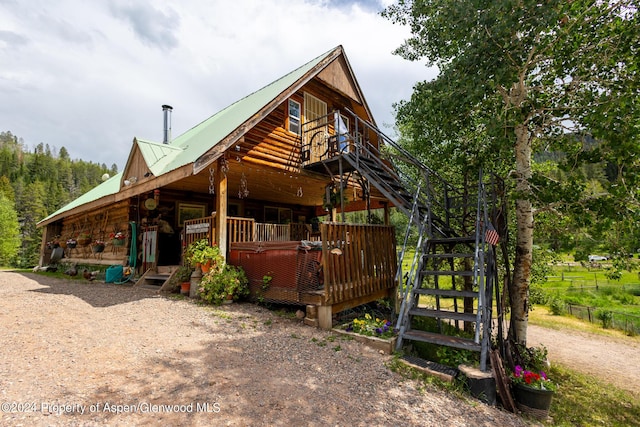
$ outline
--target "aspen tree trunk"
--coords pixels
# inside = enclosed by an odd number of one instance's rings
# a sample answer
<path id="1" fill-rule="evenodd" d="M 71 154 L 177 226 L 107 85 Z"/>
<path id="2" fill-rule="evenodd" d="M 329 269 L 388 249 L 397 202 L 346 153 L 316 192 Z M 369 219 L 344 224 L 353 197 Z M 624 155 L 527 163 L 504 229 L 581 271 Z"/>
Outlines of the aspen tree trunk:
<path id="1" fill-rule="evenodd" d="M 516 233 L 516 248 L 513 279 L 509 291 L 511 311 L 511 318 L 510 337 L 526 346 L 528 320 L 530 275 L 532 263 L 533 229 L 534 223 L 531 199 L 531 192 L 530 179 L 532 175 L 531 162 L 531 133 L 526 124 L 518 124 L 516 128 L 516 143 L 515 147 L 516 165 L 516 199 L 515 203 L 517 228 Z"/>

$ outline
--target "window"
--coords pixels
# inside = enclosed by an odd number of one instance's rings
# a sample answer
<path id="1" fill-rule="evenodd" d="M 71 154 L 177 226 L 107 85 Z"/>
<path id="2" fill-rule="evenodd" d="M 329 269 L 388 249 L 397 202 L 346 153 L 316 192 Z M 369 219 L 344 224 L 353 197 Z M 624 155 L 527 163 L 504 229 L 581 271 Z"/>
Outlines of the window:
<path id="1" fill-rule="evenodd" d="M 346 116 L 342 114 L 340 114 L 341 120 L 342 118 L 343 123 L 345 126 L 346 132 L 349 132 L 349 117 Z"/>
<path id="2" fill-rule="evenodd" d="M 288 103 L 288 130 L 296 134 L 300 134 L 301 112 L 301 107 L 300 103 L 290 99 Z"/>
<path id="3" fill-rule="evenodd" d="M 282 208 L 266 206 L 264 209 L 264 215 L 265 223 L 285 224 L 292 222 L 292 210 L 289 208 Z"/>

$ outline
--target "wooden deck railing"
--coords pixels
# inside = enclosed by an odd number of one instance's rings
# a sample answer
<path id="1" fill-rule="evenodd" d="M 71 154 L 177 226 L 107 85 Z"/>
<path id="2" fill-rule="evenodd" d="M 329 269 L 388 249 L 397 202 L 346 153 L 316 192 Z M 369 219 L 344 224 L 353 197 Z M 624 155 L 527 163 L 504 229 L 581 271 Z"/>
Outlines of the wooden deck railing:
<path id="1" fill-rule="evenodd" d="M 254 219 L 250 218 L 234 217 L 227 217 L 227 239 L 229 243 L 252 241 L 256 228 L 257 224 Z"/>
<path id="2" fill-rule="evenodd" d="M 342 304 L 358 305 L 364 301 L 371 301 L 372 296 L 383 295 L 396 286 L 395 277 L 397 266 L 395 243 L 395 229 L 391 226 L 331 223 L 324 223 L 319 225 L 322 242 L 322 266 L 324 278 L 324 288 L 323 303 L 331 305 Z M 230 243 L 257 241 L 287 241 L 291 238 L 289 225 L 255 223 L 254 219 L 229 217 L 227 222 L 228 226 L 228 238 Z M 210 242 L 213 235 L 214 216 L 185 221 L 184 236 L 185 247 L 199 239 L 208 238 Z"/>
<path id="3" fill-rule="evenodd" d="M 290 241 L 291 239 L 290 227 L 289 224 L 276 224 L 260 223 L 256 223 L 256 232 L 253 239 L 255 241 Z"/>
<path id="4" fill-rule="evenodd" d="M 373 295 L 383 294 L 390 289 L 396 287 L 395 278 L 397 263 L 395 244 L 395 234 L 393 226 L 323 223 L 320 227 L 323 245 L 322 256 L 322 265 L 324 273 L 325 304 L 335 304 L 368 300 Z"/>
<path id="5" fill-rule="evenodd" d="M 215 212 L 213 216 L 184 221 L 183 239 L 185 247 L 198 240 L 208 239 L 211 244 L 214 239 L 215 231 Z M 227 217 L 227 226 L 228 240 L 230 243 L 239 242 L 253 241 L 253 237 L 255 228 L 255 220 L 250 218 L 234 217 Z"/>
<path id="6" fill-rule="evenodd" d="M 183 246 L 187 247 L 194 242 L 202 239 L 206 239 L 210 242 L 212 242 L 215 229 L 214 220 L 214 216 L 207 217 L 184 221 L 183 236 Z"/>
<path id="7" fill-rule="evenodd" d="M 254 219 L 238 217 L 228 217 L 227 220 L 228 243 L 256 241 L 280 241 L 303 240 L 309 239 L 307 230 L 303 224 L 277 224 L 257 223 Z M 207 239 L 212 243 L 215 233 L 215 212 L 212 216 L 184 221 L 183 237 L 185 247 L 197 240 L 203 239 Z"/>

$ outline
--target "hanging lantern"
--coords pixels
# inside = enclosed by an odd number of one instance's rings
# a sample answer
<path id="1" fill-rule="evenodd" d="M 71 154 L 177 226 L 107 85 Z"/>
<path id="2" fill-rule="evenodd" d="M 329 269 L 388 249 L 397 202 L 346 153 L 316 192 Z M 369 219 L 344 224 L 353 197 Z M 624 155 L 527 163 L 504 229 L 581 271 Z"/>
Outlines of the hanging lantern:
<path id="1" fill-rule="evenodd" d="M 238 194 L 238 198 L 241 199 L 248 197 L 249 193 L 249 191 L 247 185 L 247 180 L 245 175 L 243 171 L 240 181 Z"/>
<path id="2" fill-rule="evenodd" d="M 209 168 L 209 194 L 214 195 L 215 193 L 215 171 L 213 168 Z"/>
<path id="3" fill-rule="evenodd" d="M 229 169 L 229 165 L 227 160 L 226 157 L 221 157 L 219 161 L 219 164 L 221 172 L 226 176 L 227 173 Z"/>

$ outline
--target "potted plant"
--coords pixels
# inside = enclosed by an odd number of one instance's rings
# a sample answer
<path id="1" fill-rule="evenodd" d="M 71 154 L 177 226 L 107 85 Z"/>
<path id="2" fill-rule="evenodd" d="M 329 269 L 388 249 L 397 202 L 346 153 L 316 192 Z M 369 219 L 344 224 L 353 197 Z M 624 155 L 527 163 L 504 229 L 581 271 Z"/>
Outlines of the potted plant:
<path id="1" fill-rule="evenodd" d="M 226 302 L 231 302 L 249 294 L 248 280 L 244 271 L 241 267 L 237 267 L 227 264 L 219 272 L 210 271 L 203 276 L 198 288 L 198 294 L 203 300 L 212 304 L 219 305 Z"/>
<path id="2" fill-rule="evenodd" d="M 47 242 L 46 245 L 47 249 L 51 250 L 59 246 L 59 242 L 57 238 L 55 238 L 52 240 Z"/>
<path id="3" fill-rule="evenodd" d="M 191 275 L 194 269 L 189 265 L 181 265 L 176 271 L 172 279 L 172 285 L 180 285 L 180 293 L 184 295 L 188 295 L 190 291 L 190 283 Z"/>
<path id="4" fill-rule="evenodd" d="M 190 244 L 187 248 L 185 255 L 185 257 L 190 264 L 201 268 L 201 271 L 205 274 L 211 270 L 220 272 L 224 263 L 224 259 L 217 245 L 209 245 L 208 239 L 201 239 Z"/>
<path id="5" fill-rule="evenodd" d="M 510 376 L 514 398 L 516 402 L 516 406 L 524 413 L 540 419 L 547 419 L 553 395 L 558 386 L 549 379 L 545 371 L 548 367 L 547 349 L 544 346 L 527 348 L 523 346 L 515 346 L 514 360 L 517 362 Z"/>
<path id="6" fill-rule="evenodd" d="M 78 235 L 77 240 L 77 244 L 81 246 L 86 246 L 90 244 L 88 243 L 91 243 L 92 236 L 90 234 L 86 233 L 83 232 Z"/>
<path id="7" fill-rule="evenodd" d="M 115 233 L 111 233 L 110 237 L 114 246 L 124 246 L 124 245 L 126 241 L 126 234 L 120 231 L 119 231 Z"/>
<path id="8" fill-rule="evenodd" d="M 341 192 L 339 187 L 334 186 L 336 185 L 331 185 L 329 189 L 327 189 L 323 198 L 323 208 L 328 211 L 336 207 L 339 207 L 342 203 L 347 204 L 348 200 L 346 195 L 343 191 Z"/>
<path id="9" fill-rule="evenodd" d="M 102 240 L 98 239 L 93 243 L 92 248 L 93 253 L 100 253 L 104 251 L 105 246 L 105 242 Z"/>

